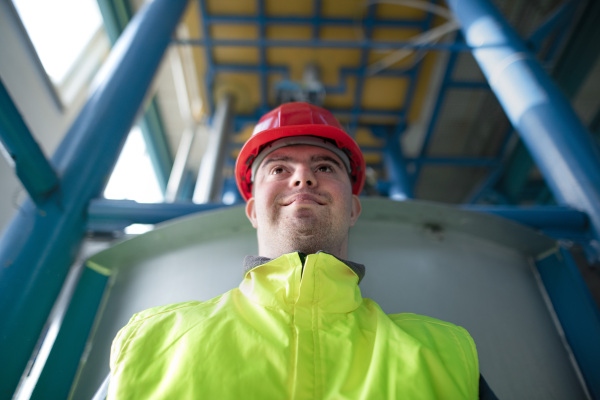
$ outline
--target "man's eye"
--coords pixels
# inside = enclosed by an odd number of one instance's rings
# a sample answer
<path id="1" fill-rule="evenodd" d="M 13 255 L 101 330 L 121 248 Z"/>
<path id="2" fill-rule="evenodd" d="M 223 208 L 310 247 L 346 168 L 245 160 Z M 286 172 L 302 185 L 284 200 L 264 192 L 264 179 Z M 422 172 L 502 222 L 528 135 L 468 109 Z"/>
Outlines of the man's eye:
<path id="1" fill-rule="evenodd" d="M 320 166 L 316 169 L 320 172 L 333 172 L 333 168 L 331 166 L 325 165 L 321 165 L 323 166 Z"/>
<path id="2" fill-rule="evenodd" d="M 281 167 L 275 167 L 277 168 L 273 168 L 271 172 L 272 175 L 279 174 L 284 172 L 284 169 Z"/>

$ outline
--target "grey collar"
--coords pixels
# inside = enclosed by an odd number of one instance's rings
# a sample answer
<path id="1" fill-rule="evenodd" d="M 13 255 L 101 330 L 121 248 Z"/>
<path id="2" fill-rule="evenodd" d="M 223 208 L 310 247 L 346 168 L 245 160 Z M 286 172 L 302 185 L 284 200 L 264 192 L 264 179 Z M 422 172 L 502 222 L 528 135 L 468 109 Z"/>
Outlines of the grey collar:
<path id="1" fill-rule="evenodd" d="M 244 273 L 255 267 L 265 264 L 273 260 L 273 259 L 267 257 L 252 255 L 247 255 L 244 259 Z M 366 269 L 363 264 L 356 263 L 346 260 L 341 259 L 335 256 L 334 257 L 346 265 L 356 273 L 359 279 L 359 283 L 361 282 L 365 274 Z M 299 252 L 297 252 L 302 260 L 306 259 L 306 254 Z M 320 253 L 320 251 L 316 253 Z"/>

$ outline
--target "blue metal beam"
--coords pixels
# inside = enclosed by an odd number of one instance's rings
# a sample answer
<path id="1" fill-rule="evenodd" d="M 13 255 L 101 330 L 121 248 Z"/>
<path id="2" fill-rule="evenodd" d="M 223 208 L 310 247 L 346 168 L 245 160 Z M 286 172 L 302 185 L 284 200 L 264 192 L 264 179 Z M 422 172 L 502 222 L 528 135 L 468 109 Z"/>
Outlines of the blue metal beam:
<path id="1" fill-rule="evenodd" d="M 94 311 L 98 309 L 108 281 L 108 277 L 86 267 L 82 272 L 65 314 L 58 334 L 30 399 L 67 399 L 93 325 L 97 315 Z"/>
<path id="2" fill-rule="evenodd" d="M 402 153 L 399 135 L 390 135 L 387 141 L 384 151 L 384 161 L 391 185 L 389 189 L 389 197 L 395 200 L 406 200 L 414 197 L 411 181 L 408 175 L 406 165 L 406 161 Z"/>
<path id="3" fill-rule="evenodd" d="M 600 400 L 600 313 L 570 253 L 564 249 L 560 249 L 560 253 L 554 253 L 541 260 L 536 261 L 536 265 L 547 292 L 552 302 L 554 310 L 559 318 L 567 340 L 578 363 L 592 398 Z"/>
<path id="4" fill-rule="evenodd" d="M 261 18 L 265 24 L 274 25 L 291 25 L 314 26 L 317 21 L 319 25 L 347 26 L 355 27 L 357 23 L 357 19 L 347 18 L 327 18 L 319 17 L 318 20 L 314 17 L 283 17 L 267 16 L 267 17 L 257 12 L 257 16 L 207 16 L 206 21 L 208 25 L 241 25 L 258 24 Z M 399 26 L 410 28 L 422 28 L 423 21 L 411 19 L 375 19 L 377 26 L 398 28 Z M 321 7 L 314 7 L 317 14 Z M 316 0 L 316 4 L 320 1 Z"/>
<path id="5" fill-rule="evenodd" d="M 149 102 L 144 113 L 139 122 L 139 124 L 144 140 L 147 145 L 148 154 L 156 175 L 159 186 L 164 194 L 174 161 L 170 150 L 156 97 Z M 120 0 L 98 0 L 98 4 L 101 11 L 107 33 L 112 44 L 116 42 L 124 30 L 134 14 L 128 2 Z"/>
<path id="6" fill-rule="evenodd" d="M 32 199 L 37 204 L 41 204 L 58 186 L 58 177 L 36 141 L 27 127 L 20 113 L 14 104 L 2 81 L 0 81 L 0 140 L 14 163 L 15 172 Z"/>
<path id="7" fill-rule="evenodd" d="M 173 43 L 182 45 L 201 46 L 216 47 L 214 46 L 241 47 L 259 47 L 263 46 L 274 47 L 288 47 L 295 48 L 302 47 L 325 48 L 360 49 L 380 49 L 384 50 L 405 49 L 418 49 L 448 51 L 470 51 L 469 47 L 460 43 L 419 43 L 409 42 L 387 41 L 362 40 L 358 41 L 336 40 L 293 40 L 271 39 L 210 39 L 202 38 L 200 39 L 175 39 Z"/>
<path id="8" fill-rule="evenodd" d="M 106 227 L 114 227 L 117 229 L 122 229 L 127 226 L 135 223 L 140 224 L 157 224 L 167 220 L 194 213 L 226 207 L 224 203 L 206 203 L 202 204 L 186 203 L 139 203 L 129 200 L 118 200 L 96 199 L 91 201 L 87 212 L 89 216 L 88 221 L 88 229 L 91 231 L 99 230 L 103 232 Z"/>
<path id="9" fill-rule="evenodd" d="M 196 204 L 190 203 L 164 203 L 160 204 L 146 203 L 139 203 L 129 200 L 118 200 L 96 199 L 91 201 L 88 210 L 90 230 L 94 231 L 94 226 L 100 226 L 104 223 L 118 225 L 122 227 L 135 223 L 146 224 L 156 224 L 171 219 L 195 213 L 229 206 L 219 203 Z M 585 213 L 567 207 L 557 206 L 533 207 L 521 208 L 506 206 L 489 206 L 467 205 L 460 207 L 466 210 L 477 212 L 484 212 L 510 219 L 535 229 L 547 230 L 548 229 L 575 232 L 586 232 L 589 228 L 589 221 Z"/>
<path id="10" fill-rule="evenodd" d="M 30 357 L 51 309 L 77 252 L 85 231 L 85 219 L 88 202 L 100 193 L 115 162 L 122 143 L 131 126 L 176 25 L 186 6 L 187 0 L 154 0 L 139 11 L 123 33 L 97 77 L 90 97 L 51 160 L 61 176 L 60 192 L 56 191 L 38 210 L 28 200 L 5 232 L 0 244 L 0 352 L 2 359 L 0 366 L 0 398 L 10 398 Z"/>
<path id="11" fill-rule="evenodd" d="M 558 203 L 588 212 L 596 238 L 600 238 L 600 152 L 567 101 L 517 35 L 488 0 L 448 0 L 449 6 L 459 21 L 467 44 L 473 48 L 473 54 L 511 122 L 518 132 L 538 165 Z"/>
<path id="12" fill-rule="evenodd" d="M 489 213 L 523 224 L 535 229 L 546 230 L 559 230 L 575 232 L 586 232 L 589 228 L 589 220 L 586 214 L 582 212 L 568 207 L 560 206 L 547 206 L 527 207 L 521 208 L 509 206 L 462 205 L 461 208 L 469 211 Z"/>

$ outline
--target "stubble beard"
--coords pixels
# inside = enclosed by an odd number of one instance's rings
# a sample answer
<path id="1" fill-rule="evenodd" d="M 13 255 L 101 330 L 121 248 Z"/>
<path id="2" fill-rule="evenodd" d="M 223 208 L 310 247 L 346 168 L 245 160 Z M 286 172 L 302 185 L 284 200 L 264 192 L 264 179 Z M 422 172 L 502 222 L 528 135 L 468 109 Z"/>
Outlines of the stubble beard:
<path id="1" fill-rule="evenodd" d="M 277 209 L 272 215 L 270 219 L 270 225 L 273 234 L 269 236 L 278 242 L 277 246 L 280 250 L 281 254 L 297 251 L 308 254 L 312 254 L 319 251 L 323 251 L 334 254 L 338 254 L 342 236 L 340 233 L 332 231 L 334 226 L 331 220 L 332 216 L 328 209 L 316 214 L 315 210 L 308 208 L 301 208 L 295 211 L 290 215 L 286 214 L 282 215 L 281 210 Z"/>

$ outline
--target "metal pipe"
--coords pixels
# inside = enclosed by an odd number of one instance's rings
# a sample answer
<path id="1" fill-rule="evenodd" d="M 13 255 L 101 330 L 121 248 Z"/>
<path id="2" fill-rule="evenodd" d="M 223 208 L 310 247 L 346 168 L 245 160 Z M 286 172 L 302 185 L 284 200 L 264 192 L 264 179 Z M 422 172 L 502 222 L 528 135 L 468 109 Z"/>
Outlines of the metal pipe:
<path id="1" fill-rule="evenodd" d="M 165 193 L 165 202 L 170 203 L 175 202 L 177 199 L 181 190 L 181 185 L 186 169 L 187 164 L 192 147 L 195 135 L 195 126 L 190 127 L 185 129 L 182 135 L 168 181 Z"/>
<path id="2" fill-rule="evenodd" d="M 232 95 L 226 93 L 219 101 L 217 105 L 210 132 L 207 146 L 201 164 L 193 197 L 193 203 L 221 202 L 221 190 L 223 182 L 223 163 L 227 149 L 227 139 L 233 118 L 233 105 L 234 99 Z"/>
<path id="3" fill-rule="evenodd" d="M 34 202 L 40 205 L 58 186 L 58 178 L 54 170 L 45 156 L 26 125 L 19 111 L 14 104 L 2 81 L 0 81 L 0 122 L 0 138 L 9 158 L 9 162 L 13 166 L 18 177 Z"/>
<path id="4" fill-rule="evenodd" d="M 384 160 L 391 184 L 389 191 L 389 197 L 394 200 L 405 200 L 414 197 L 411 182 L 406 167 L 406 161 L 402 153 L 399 135 L 389 135 L 384 151 Z"/>
<path id="5" fill-rule="evenodd" d="M 448 0 L 448 4 L 459 21 L 467 44 L 472 47 L 473 55 L 510 120 L 519 133 L 559 204 L 566 205 L 584 211 L 589 215 L 596 238 L 600 238 L 600 151 L 568 102 L 518 36 L 488 0 Z"/>
<path id="6" fill-rule="evenodd" d="M 85 231 L 85 218 L 88 202 L 100 193 L 117 158 L 120 147 L 133 122 L 174 30 L 187 4 L 187 0 L 157 0 L 148 3 L 137 13 L 124 32 L 97 76 L 90 97 L 51 160 L 61 178 L 60 191 L 55 191 L 43 207 L 36 209 L 31 201 L 26 201 L 5 232 L 0 244 L 0 352 L 2 359 L 0 366 L 0 398 L 11 397 L 27 364 L 54 302 L 62 286 L 79 247 Z"/>
<path id="7" fill-rule="evenodd" d="M 193 117 L 193 113 L 190 105 L 191 99 L 187 82 L 185 70 L 182 60 L 186 56 L 186 64 L 193 63 L 193 59 L 189 54 L 189 48 L 186 48 L 179 52 L 174 51 L 169 54 L 169 58 L 175 86 L 176 95 L 182 119 L 187 126 L 182 133 L 165 192 L 165 201 L 171 203 L 176 201 L 180 195 L 182 182 L 184 178 L 188 161 L 196 133 L 197 125 Z M 192 82 L 192 87 L 197 87 L 197 82 Z M 188 76 L 193 77 L 194 73 Z"/>

